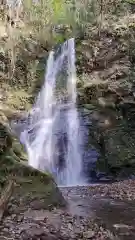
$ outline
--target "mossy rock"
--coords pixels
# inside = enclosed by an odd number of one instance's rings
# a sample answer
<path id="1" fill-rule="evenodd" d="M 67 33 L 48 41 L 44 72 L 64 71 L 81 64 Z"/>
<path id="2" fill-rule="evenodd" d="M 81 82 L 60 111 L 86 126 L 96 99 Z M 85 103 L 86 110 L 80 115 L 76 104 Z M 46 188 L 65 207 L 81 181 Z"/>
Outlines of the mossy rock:
<path id="1" fill-rule="evenodd" d="M 19 176 L 16 177 L 16 181 L 18 185 L 16 188 L 16 194 L 23 198 L 23 200 L 24 204 L 27 200 L 33 208 L 41 208 L 39 207 L 46 209 L 52 207 L 56 207 L 63 206 L 65 205 L 65 201 L 60 191 L 55 182 L 50 174 L 44 173 L 34 169 L 28 166 L 23 165 L 20 172 Z M 33 203 L 36 201 L 36 204 Z M 30 198 L 30 203 L 29 201 Z"/>
<path id="2" fill-rule="evenodd" d="M 133 129 L 131 129 L 128 125 L 126 121 L 121 121 L 121 122 L 111 129 L 104 131 L 104 154 L 101 153 L 101 157 L 99 159 L 97 163 L 97 169 L 100 171 L 108 171 L 115 175 L 118 175 L 121 171 L 123 175 L 126 175 L 135 174 L 135 162 L 134 158 L 135 154 L 135 135 Z"/>
<path id="3" fill-rule="evenodd" d="M 15 186 L 12 198 L 12 203 L 17 202 L 17 205 L 22 207 L 27 206 L 28 206 L 33 209 L 49 209 L 55 207 L 63 207 L 67 204 L 66 203 L 60 191 L 52 177 L 49 173 L 47 173 L 41 172 L 31 167 L 25 162 L 21 161 L 20 163 L 16 161 L 10 157 L 9 157 L 5 159 L 5 163 L 3 160 L 3 164 L 5 164 L 5 168 L 7 168 L 7 172 L 5 170 L 4 175 L 5 179 L 8 179 L 10 175 L 15 182 Z M 4 170 L 4 165 L 3 168 Z"/>
<path id="4" fill-rule="evenodd" d="M 12 135 L 8 126 L 4 126 L 1 122 L 0 124 L 0 180 L 0 189 L 4 186 L 10 176 L 16 181 L 16 185 L 13 197 L 14 198 L 25 205 L 28 204 L 32 204 L 32 202 L 37 201 L 36 205 L 41 206 L 44 208 L 48 208 L 51 206 L 64 206 L 65 202 L 63 197 L 61 193 L 51 175 L 37 170 L 27 165 L 27 161 L 21 161 L 22 157 L 22 147 Z M 35 207 L 35 204 L 33 202 L 33 207 Z"/>
<path id="5" fill-rule="evenodd" d="M 8 124 L 8 123 L 3 124 L 5 123 L 0 122 L 0 155 L 2 158 L 10 155 L 14 157 L 17 161 L 18 156 L 19 158 L 24 160 L 25 158 L 27 161 L 27 157 L 24 150 L 22 145 L 19 142 L 12 134 L 11 130 Z"/>
<path id="6" fill-rule="evenodd" d="M 3 151 L 4 153 L 7 149 L 12 147 L 12 138 L 9 132 L 9 130 L 6 125 L 3 125 L 0 121 L 0 155 Z"/>
<path id="7" fill-rule="evenodd" d="M 15 154 L 16 154 L 16 156 L 23 160 L 27 160 L 28 158 L 26 153 L 25 152 L 24 148 L 16 138 L 14 138 L 12 144 L 12 149 Z"/>
<path id="8" fill-rule="evenodd" d="M 92 104 L 88 103 L 89 104 L 83 104 L 83 107 L 88 110 L 95 110 L 96 107 Z"/>

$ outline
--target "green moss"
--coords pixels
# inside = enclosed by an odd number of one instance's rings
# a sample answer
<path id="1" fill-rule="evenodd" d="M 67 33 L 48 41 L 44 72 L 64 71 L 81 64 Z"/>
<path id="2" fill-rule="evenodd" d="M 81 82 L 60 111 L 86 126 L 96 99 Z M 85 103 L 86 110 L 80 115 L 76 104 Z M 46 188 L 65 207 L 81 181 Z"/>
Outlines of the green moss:
<path id="1" fill-rule="evenodd" d="M 48 174 L 40 172 L 27 166 L 22 166 L 20 175 L 16 172 L 15 180 L 17 185 L 18 185 L 15 190 L 15 194 L 20 196 L 23 197 L 23 201 L 26 202 L 30 197 L 30 200 L 31 202 L 37 200 L 42 202 L 42 208 L 49 208 L 50 206 L 54 207 L 55 206 L 64 206 L 65 204 L 65 202 L 60 191 L 57 186 L 52 177 Z"/>
<path id="2" fill-rule="evenodd" d="M 23 204 L 25 205 L 29 203 L 33 204 L 34 209 L 35 208 L 40 207 L 40 206 L 45 209 L 52 207 L 65 206 L 65 201 L 61 193 L 51 175 L 48 173 L 41 172 L 27 165 L 27 163 L 22 161 L 21 162 L 17 161 L 13 158 L 11 156 L 7 156 L 1 160 L 0 179 L 1 187 L 3 187 L 9 178 L 10 175 L 15 182 L 15 187 L 13 195 L 13 199 L 17 199 L 22 202 L 19 204 Z M 34 204 L 35 200 L 37 204 Z"/>
<path id="3" fill-rule="evenodd" d="M 61 205 L 64 201 L 62 196 L 56 184 L 50 174 L 44 173 L 34 169 L 28 166 L 26 159 L 23 161 L 20 160 L 25 158 L 24 153 L 23 149 L 19 142 L 11 135 L 10 129 L 8 129 L 8 125 L 4 126 L 1 122 L 0 125 L 0 178 L 0 188 L 2 188 L 11 176 L 15 179 L 16 185 L 14 195 L 15 193 L 15 197 L 19 196 L 24 199 L 25 203 L 27 200 L 28 196 L 30 196 L 31 200 L 36 198 L 40 202 L 42 198 L 42 200 L 44 208 L 48 208 L 50 205 L 54 206 Z"/>

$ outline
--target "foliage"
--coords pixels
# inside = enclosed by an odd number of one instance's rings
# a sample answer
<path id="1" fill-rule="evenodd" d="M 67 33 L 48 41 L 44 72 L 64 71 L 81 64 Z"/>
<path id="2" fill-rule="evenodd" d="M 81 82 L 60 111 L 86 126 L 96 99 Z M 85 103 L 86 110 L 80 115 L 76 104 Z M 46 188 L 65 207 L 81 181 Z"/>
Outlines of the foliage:
<path id="1" fill-rule="evenodd" d="M 115 18 L 125 14 L 126 8 L 125 3 L 122 2 L 122 0 L 113 1 L 103 0 L 88 0 L 82 1 L 70 0 L 64 1 L 66 0 L 45 0 L 47 1 L 39 0 L 41 1 L 23 0 L 23 6 L 19 9 L 7 10 L 7 7 L 5 10 L 5 14 L 9 14 L 13 18 L 14 24 L 13 28 L 10 23 L 6 24 L 5 23 L 2 16 L 0 17 L 2 25 L 1 29 L 4 23 L 4 27 L 6 42 L 2 35 L 1 41 L 2 51 L 4 55 L 9 57 L 8 66 L 8 76 L 14 85 L 15 83 L 15 79 L 18 72 L 21 74 L 22 82 L 27 83 L 27 87 L 30 82 L 34 80 L 36 75 L 33 71 L 36 67 L 34 62 L 36 58 L 40 55 L 42 51 L 46 50 L 50 50 L 53 46 L 58 44 L 62 42 L 66 39 L 73 36 L 76 37 L 81 37 L 85 38 L 87 34 L 89 38 L 93 34 L 96 29 L 100 32 L 108 23 L 112 21 L 115 15 Z M 25 75 L 22 76 L 20 69 L 16 70 L 17 66 L 16 64 L 19 59 L 28 66 L 28 73 L 25 68 Z"/>
<path id="2" fill-rule="evenodd" d="M 126 2 L 131 4 L 135 4 L 135 0 L 125 0 Z"/>

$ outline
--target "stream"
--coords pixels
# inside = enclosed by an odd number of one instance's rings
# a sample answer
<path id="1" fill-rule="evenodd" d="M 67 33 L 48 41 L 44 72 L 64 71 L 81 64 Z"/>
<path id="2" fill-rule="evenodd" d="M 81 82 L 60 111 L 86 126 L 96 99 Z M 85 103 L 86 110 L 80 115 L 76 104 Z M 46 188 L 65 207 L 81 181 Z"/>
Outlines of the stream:
<path id="1" fill-rule="evenodd" d="M 98 222 L 103 222 L 107 229 L 108 229 L 119 236 L 119 239 L 126 240 L 133 240 L 135 237 L 135 201 L 129 201 L 125 200 L 125 201 L 113 199 L 108 197 L 102 197 L 99 190 L 99 194 L 91 196 L 89 196 L 90 186 L 85 186 L 87 187 L 83 187 L 61 188 L 61 190 L 65 198 L 68 199 L 68 211 L 73 215 L 77 215 L 91 219 L 95 219 Z M 101 185 L 96 185 L 96 187 L 100 186 Z"/>
<path id="2" fill-rule="evenodd" d="M 14 199 L 14 203 L 11 204 L 10 214 L 5 216 L 0 226 L 0 240 L 41 240 L 86 240 L 90 239 L 95 240 L 135 240 L 135 207 L 134 182 L 123 182 L 119 183 L 102 185 L 104 184 L 95 184 L 86 186 L 68 187 L 61 187 L 60 189 L 67 202 L 66 208 L 58 208 L 54 207 L 49 210 L 43 207 L 38 207 L 36 202 L 30 198 L 22 206 L 23 195 L 19 198 Z M 40 197 L 38 197 L 38 204 L 40 201 Z"/>

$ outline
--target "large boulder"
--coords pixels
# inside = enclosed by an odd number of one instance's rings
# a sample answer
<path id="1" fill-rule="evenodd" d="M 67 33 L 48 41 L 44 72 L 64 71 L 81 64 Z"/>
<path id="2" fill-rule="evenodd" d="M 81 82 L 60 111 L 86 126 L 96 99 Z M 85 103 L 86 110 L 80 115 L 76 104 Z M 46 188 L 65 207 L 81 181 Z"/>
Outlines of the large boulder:
<path id="1" fill-rule="evenodd" d="M 64 207 L 66 204 L 65 200 L 51 175 L 48 173 L 41 172 L 28 166 L 27 163 L 22 162 L 13 165 L 11 173 L 12 174 L 16 184 L 12 200 L 13 205 L 16 206 L 16 202 L 21 207 L 25 207 L 26 205 L 30 208 L 35 210 L 40 209 L 50 209 L 56 207 Z"/>
<path id="2" fill-rule="evenodd" d="M 49 173 L 41 172 L 29 166 L 27 160 L 23 161 L 21 145 L 17 141 L 12 135 L 9 126 L 4 124 L 0 123 L 0 189 L 2 189 L 6 182 L 11 178 L 16 182 L 12 200 L 12 207 L 15 206 L 17 201 L 17 206 L 23 206 L 28 205 L 33 208 L 47 208 L 59 206 L 64 206 L 65 202 L 63 197 L 60 191 L 52 177 Z"/>

